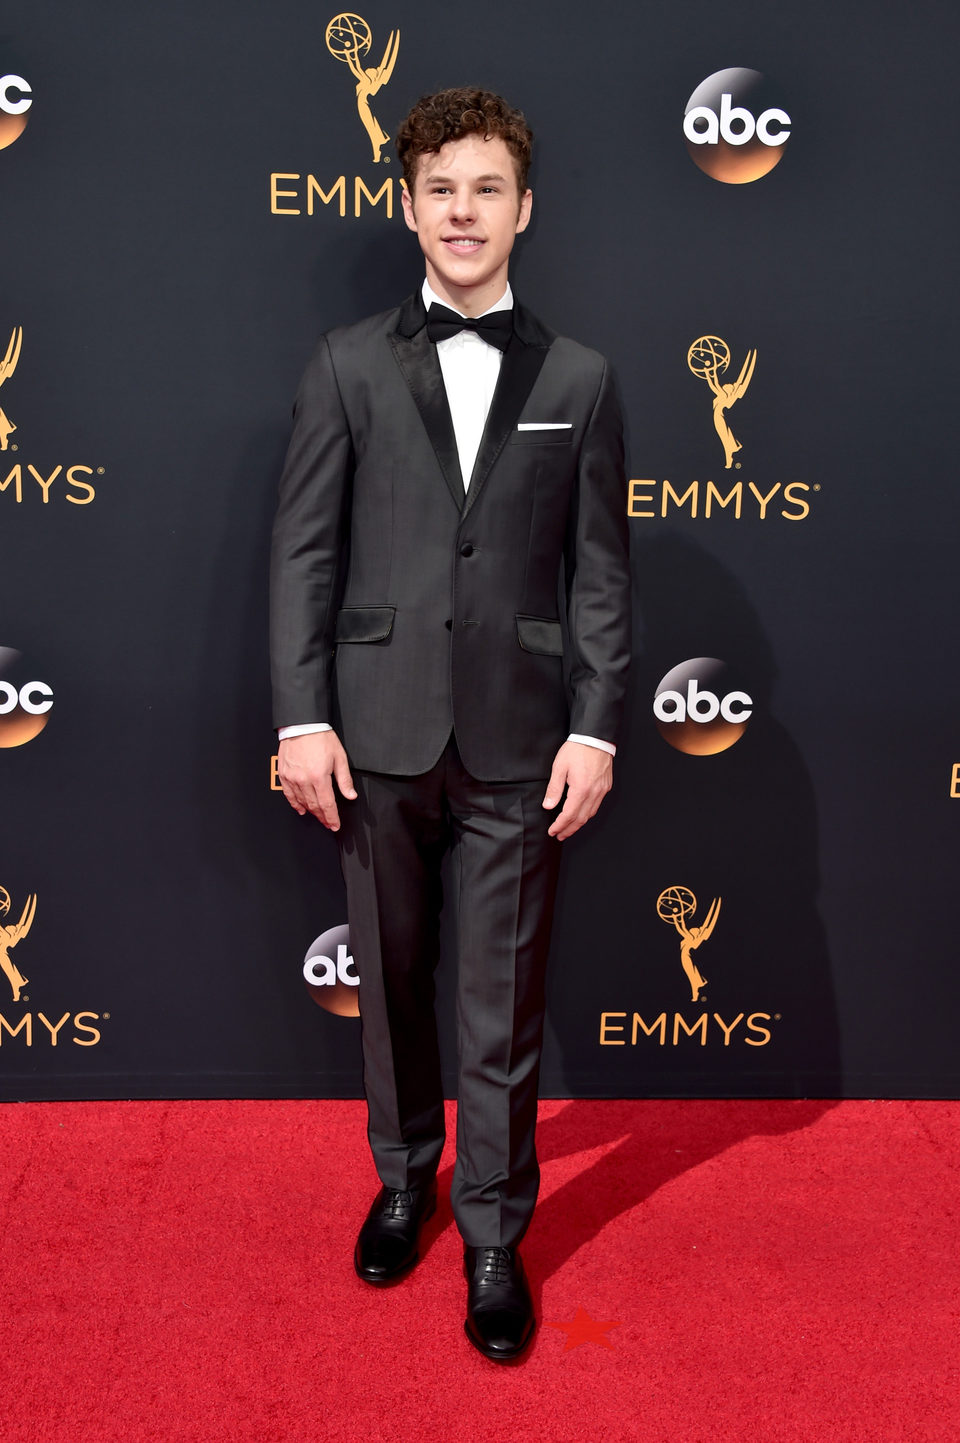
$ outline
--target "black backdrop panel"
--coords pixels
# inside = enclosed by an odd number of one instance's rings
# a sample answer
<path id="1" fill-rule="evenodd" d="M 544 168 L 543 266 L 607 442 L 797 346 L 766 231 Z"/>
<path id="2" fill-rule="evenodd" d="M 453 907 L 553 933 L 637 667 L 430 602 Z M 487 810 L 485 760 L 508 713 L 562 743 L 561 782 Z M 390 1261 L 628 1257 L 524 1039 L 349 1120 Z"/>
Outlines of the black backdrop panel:
<path id="1" fill-rule="evenodd" d="M 33 0 L 8 7 L 0 49 L 0 82 L 0 189 L 4 217 L 0 282 L 0 953 L 0 1096 L 356 1095 L 359 1027 L 351 1012 L 353 965 L 334 937 L 305 981 L 303 960 L 317 938 L 347 921 L 334 843 L 272 788 L 265 616 L 267 537 L 297 379 L 320 330 L 395 303 L 420 277 L 419 249 L 402 224 L 397 160 L 375 142 L 423 91 L 475 79 L 522 103 L 537 132 L 534 221 L 516 251 L 515 288 L 553 326 L 603 350 L 615 364 L 628 421 L 638 647 L 615 791 L 592 826 L 567 844 L 552 966 L 543 1090 L 556 1095 L 957 1095 L 953 1018 L 960 1000 L 951 902 L 960 796 L 955 648 L 957 507 L 951 429 L 956 328 L 953 69 L 958 22 L 944 6 L 886 7 L 823 0 L 637 7 L 586 24 L 582 6 L 494 1 L 478 16 L 437 4 L 371 3 L 351 22 L 293 0 L 129 7 L 110 0 Z M 758 89 L 734 77 L 723 124 L 740 101 L 790 116 L 780 163 L 746 184 L 713 179 L 704 148 L 683 138 L 684 107 L 701 82 L 733 66 L 760 72 Z M 364 126 L 347 52 L 362 69 L 385 68 Z M 653 712 L 659 710 L 724 708 L 734 721 L 660 721 Z M 439 1004 L 448 1038 L 451 978 L 445 969 Z"/>

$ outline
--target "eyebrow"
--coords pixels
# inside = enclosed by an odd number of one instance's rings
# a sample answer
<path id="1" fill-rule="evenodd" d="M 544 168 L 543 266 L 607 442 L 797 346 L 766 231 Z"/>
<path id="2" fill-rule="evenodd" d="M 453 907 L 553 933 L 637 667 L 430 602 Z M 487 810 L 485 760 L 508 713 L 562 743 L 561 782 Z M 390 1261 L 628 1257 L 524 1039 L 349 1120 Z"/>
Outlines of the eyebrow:
<path id="1" fill-rule="evenodd" d="M 488 173 L 474 178 L 475 184 L 484 183 L 492 181 L 506 182 L 506 177 L 499 173 Z M 428 174 L 424 179 L 426 183 L 444 183 L 448 184 L 452 181 L 451 177 L 435 174 Z"/>

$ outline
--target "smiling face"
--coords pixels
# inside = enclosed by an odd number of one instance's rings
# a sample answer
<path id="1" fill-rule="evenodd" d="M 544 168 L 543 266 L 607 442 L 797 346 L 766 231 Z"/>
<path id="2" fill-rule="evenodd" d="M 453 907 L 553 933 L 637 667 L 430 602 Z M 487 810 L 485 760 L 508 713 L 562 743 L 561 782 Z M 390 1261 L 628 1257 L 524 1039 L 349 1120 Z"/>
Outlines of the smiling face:
<path id="1" fill-rule="evenodd" d="M 417 234 L 426 262 L 427 279 L 435 292 L 464 315 L 477 316 L 501 298 L 507 283 L 509 258 L 516 235 L 525 229 L 530 219 L 532 191 L 519 192 L 516 164 L 506 143 L 500 138 L 485 139 L 481 134 L 473 133 L 443 145 L 439 152 L 420 155 L 413 194 L 403 191 L 402 202 L 407 226 Z"/>

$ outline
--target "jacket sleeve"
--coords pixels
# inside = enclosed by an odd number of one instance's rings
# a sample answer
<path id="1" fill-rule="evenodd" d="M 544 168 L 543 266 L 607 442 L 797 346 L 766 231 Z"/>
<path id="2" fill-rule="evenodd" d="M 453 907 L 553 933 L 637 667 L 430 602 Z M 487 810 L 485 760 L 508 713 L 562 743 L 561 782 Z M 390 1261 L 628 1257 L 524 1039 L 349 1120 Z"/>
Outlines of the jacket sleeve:
<path id="1" fill-rule="evenodd" d="M 622 419 L 608 365 L 604 364 L 599 389 L 585 433 L 567 535 L 565 570 L 570 666 L 571 707 L 570 732 L 617 743 L 621 725 L 631 644 L 631 597 Z"/>
<path id="2" fill-rule="evenodd" d="M 331 686 L 334 624 L 341 591 L 348 537 L 354 449 L 327 340 L 322 338 L 305 372 L 295 401 L 293 431 L 281 478 L 272 545 L 270 581 L 270 639 L 274 726 L 333 721 Z"/>

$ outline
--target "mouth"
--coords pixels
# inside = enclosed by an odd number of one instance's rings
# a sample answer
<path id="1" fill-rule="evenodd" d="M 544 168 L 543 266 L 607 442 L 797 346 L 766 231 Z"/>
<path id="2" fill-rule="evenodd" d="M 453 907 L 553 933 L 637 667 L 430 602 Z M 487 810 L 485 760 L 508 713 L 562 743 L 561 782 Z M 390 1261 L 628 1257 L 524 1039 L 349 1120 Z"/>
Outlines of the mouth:
<path id="1" fill-rule="evenodd" d="M 480 238 L 455 236 L 444 238 L 444 244 L 460 254 L 467 254 L 478 251 L 484 243 Z"/>

